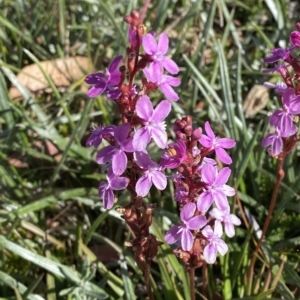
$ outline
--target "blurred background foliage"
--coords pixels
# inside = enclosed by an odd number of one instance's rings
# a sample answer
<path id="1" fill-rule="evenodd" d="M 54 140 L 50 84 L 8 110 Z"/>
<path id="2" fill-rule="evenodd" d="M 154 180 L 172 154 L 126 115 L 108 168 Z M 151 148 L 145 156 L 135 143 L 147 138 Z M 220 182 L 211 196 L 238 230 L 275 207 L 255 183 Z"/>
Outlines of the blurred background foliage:
<path id="1" fill-rule="evenodd" d="M 133 9 L 141 9 L 146 1 L 130 0 L 43 0 L 0 0 L 0 299 L 147 299 L 142 276 L 133 259 L 132 251 L 123 244 L 132 237 L 124 222 L 114 210 L 105 211 L 97 196 L 99 181 L 104 178 L 100 166 L 94 162 L 95 151 L 84 146 L 92 125 L 119 123 L 119 115 L 113 103 L 102 97 L 91 100 L 85 94 L 87 87 L 83 81 L 86 74 L 95 70 L 104 70 L 114 56 L 125 53 L 128 26 L 122 20 Z M 148 31 L 165 32 L 170 36 L 170 53 L 181 69 L 182 84 L 177 90 L 181 100 L 174 104 L 172 114 L 168 119 L 171 139 L 175 137 L 171 127 L 176 119 L 190 113 L 196 126 L 201 126 L 209 119 L 220 136 L 227 136 L 237 140 L 237 146 L 231 153 L 234 159 L 231 182 L 239 192 L 232 202 L 235 213 L 241 218 L 242 206 L 247 220 L 238 228 L 235 238 L 228 240 L 230 251 L 213 266 L 206 266 L 196 272 L 197 298 L 205 299 L 300 299 L 299 245 L 300 239 L 299 195 L 300 181 L 299 148 L 289 155 L 285 167 L 286 173 L 269 230 L 255 270 L 255 278 L 249 279 L 246 271 L 267 212 L 276 173 L 276 161 L 270 158 L 259 144 L 267 129 L 267 113 L 278 105 L 277 96 L 260 85 L 266 80 L 276 82 L 280 79 L 276 74 L 262 75 L 263 59 L 273 47 L 287 47 L 289 34 L 300 19 L 299 1 L 272 0 L 227 1 L 223 0 L 155 0 L 150 2 L 144 23 Z M 156 299 L 190 299 L 188 280 L 183 266 L 172 253 L 170 246 L 163 244 L 153 264 L 151 281 Z M 152 229 L 160 241 L 171 224 L 179 221 L 177 207 L 173 200 L 173 188 L 171 183 L 164 192 L 152 191 L 148 201 L 158 203 Z M 128 193 L 118 193 L 119 204 L 129 202 Z M 154 102 L 163 97 L 158 91 L 150 94 Z M 161 155 L 150 149 L 157 158 Z M 250 289 L 249 280 L 254 280 Z"/>

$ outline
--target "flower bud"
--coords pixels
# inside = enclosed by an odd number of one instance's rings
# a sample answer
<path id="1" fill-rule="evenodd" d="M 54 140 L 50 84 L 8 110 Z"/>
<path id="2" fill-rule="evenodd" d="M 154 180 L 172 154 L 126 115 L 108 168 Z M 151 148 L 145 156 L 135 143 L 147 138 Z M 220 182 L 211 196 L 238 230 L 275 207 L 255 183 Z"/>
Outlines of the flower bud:
<path id="1" fill-rule="evenodd" d="M 192 140 L 199 140 L 201 138 L 202 132 L 202 128 L 200 127 L 195 129 L 194 128 L 192 135 Z"/>
<path id="2" fill-rule="evenodd" d="M 184 131 L 188 137 L 192 135 L 193 129 L 191 125 L 187 125 L 184 129 Z"/>
<path id="3" fill-rule="evenodd" d="M 300 32 L 296 31 L 293 31 L 290 35 L 290 40 L 291 44 L 297 47 L 300 47 Z"/>

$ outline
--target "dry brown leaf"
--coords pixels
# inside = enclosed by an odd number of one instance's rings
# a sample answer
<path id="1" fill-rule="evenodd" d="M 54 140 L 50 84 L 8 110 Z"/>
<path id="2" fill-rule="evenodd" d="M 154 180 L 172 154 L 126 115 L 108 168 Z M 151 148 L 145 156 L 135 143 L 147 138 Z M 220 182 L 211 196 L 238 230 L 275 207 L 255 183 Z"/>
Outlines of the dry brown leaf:
<path id="1" fill-rule="evenodd" d="M 269 92 L 268 88 L 263 85 L 254 85 L 249 92 L 243 104 L 243 109 L 246 118 L 253 117 L 261 110 L 266 106 L 269 98 Z"/>
<path id="2" fill-rule="evenodd" d="M 94 72 L 94 68 L 90 60 L 86 57 L 80 56 L 73 57 L 62 59 L 58 59 L 39 62 L 45 73 L 47 73 L 57 87 L 67 87 L 73 82 L 79 80 L 85 76 L 86 74 Z M 23 68 L 17 76 L 17 80 L 33 94 L 37 94 L 41 92 L 51 92 L 51 89 L 47 81 L 42 72 L 37 64 L 32 64 Z M 9 91 L 9 95 L 11 99 L 16 100 L 22 99 L 22 96 L 19 91 L 16 87 L 11 87 Z"/>

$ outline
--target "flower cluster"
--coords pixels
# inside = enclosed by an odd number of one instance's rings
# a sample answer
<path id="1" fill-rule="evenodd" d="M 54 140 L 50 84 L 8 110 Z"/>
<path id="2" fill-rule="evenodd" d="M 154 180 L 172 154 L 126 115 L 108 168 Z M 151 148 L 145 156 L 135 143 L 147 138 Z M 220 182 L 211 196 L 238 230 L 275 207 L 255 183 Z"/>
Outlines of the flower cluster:
<path id="1" fill-rule="evenodd" d="M 101 182 L 99 188 L 99 195 L 106 209 L 112 208 L 116 200 L 114 191 L 126 189 L 131 193 L 131 202 L 123 208 L 117 208 L 134 234 L 135 239 L 126 244 L 133 247 L 138 265 L 144 271 L 146 266 L 156 254 L 160 242 L 148 231 L 152 221 L 152 213 L 155 205 L 146 204 L 143 200 L 148 194 L 153 184 L 157 190 L 164 190 L 167 185 L 166 169 L 176 170 L 170 177 L 175 185 L 175 198 L 180 208 L 181 225 L 172 227 L 167 233 L 165 239 L 170 244 L 179 242 L 180 247 L 176 251 L 191 257 L 185 261 L 188 265 L 200 266 L 203 261 L 215 263 L 217 251 L 223 255 L 227 252 L 227 246 L 222 239 L 222 222 L 225 227 L 225 233 L 231 238 L 235 233 L 233 225 L 240 225 L 240 220 L 231 214 L 227 197 L 235 194 L 235 190 L 226 184 L 231 172 L 228 166 L 220 170 L 216 160 L 208 157 L 215 153 L 220 162 L 230 164 L 232 160 L 225 150 L 235 146 L 235 142 L 227 138 L 217 138 L 208 122 L 204 123 L 206 134 L 202 134 L 202 128 L 193 129 L 191 116 L 175 121 L 175 130 L 177 141 L 169 144 L 165 120 L 171 112 L 172 102 L 180 99 L 173 87 L 180 86 L 180 80 L 174 76 L 179 72 L 179 68 L 175 62 L 166 55 L 169 48 L 169 40 L 165 32 L 156 37 L 155 33 L 144 33 L 144 27 L 137 12 L 133 11 L 124 21 L 129 24 L 128 38 L 129 42 L 126 53 L 126 63 L 122 66 L 123 56 L 116 56 L 104 73 L 98 72 L 86 77 L 86 83 L 91 84 L 87 94 L 92 97 L 104 94 L 118 106 L 122 123 L 118 125 L 100 126 L 93 131 L 86 144 L 97 148 L 97 163 L 103 165 L 102 170 L 106 174 L 106 179 Z M 163 152 L 160 161 L 153 160 L 147 150 L 150 143 L 154 143 Z M 152 91 L 159 88 L 166 98 L 154 105 L 148 95 Z M 142 75 L 139 85 L 135 83 L 136 74 Z M 101 145 L 104 139 L 107 145 Z"/>
<path id="2" fill-rule="evenodd" d="M 230 213 L 230 207 L 227 197 L 235 195 L 235 190 L 226 184 L 229 178 L 231 172 L 229 168 L 225 167 L 219 170 L 217 161 L 208 157 L 215 153 L 216 157 L 223 163 L 230 164 L 232 160 L 225 150 L 235 146 L 235 141 L 227 138 L 218 138 L 212 130 L 209 122 L 205 123 L 205 135 L 200 128 L 192 129 L 192 120 L 189 116 L 177 121 L 174 126 L 177 139 L 177 144 L 173 143 L 166 149 L 162 159 L 163 165 L 173 169 L 177 169 L 176 175 L 173 180 L 175 185 L 175 199 L 181 208 L 180 217 L 181 221 L 181 225 L 173 226 L 166 234 L 165 239 L 167 243 L 172 244 L 177 242 L 180 247 L 175 251 L 185 262 L 189 266 L 194 268 L 200 266 L 203 262 L 202 253 L 206 263 L 215 263 L 217 252 L 223 255 L 227 252 L 228 248 L 225 242 L 221 239 L 223 231 L 221 223 L 224 224 L 226 236 L 233 237 L 235 233 L 234 225 L 240 225 L 240 220 L 234 215 Z"/>
<path id="3" fill-rule="evenodd" d="M 297 141 L 296 134 L 299 128 L 294 124 L 298 121 L 300 113 L 300 84 L 299 80 L 300 76 L 300 65 L 298 57 L 299 53 L 295 54 L 300 47 L 300 23 L 297 23 L 298 31 L 293 31 L 290 35 L 291 46 L 286 49 L 276 48 L 271 51 L 271 57 L 266 58 L 263 60 L 267 63 L 277 63 L 275 67 L 263 71 L 266 73 L 277 71 L 282 77 L 284 81 L 273 84 L 268 82 L 264 83 L 267 87 L 274 88 L 276 92 L 280 95 L 281 101 L 281 108 L 272 113 L 270 117 L 269 122 L 274 128 L 273 132 L 267 135 L 262 142 L 263 147 L 269 148 L 270 155 L 277 157 L 284 155 L 289 152 L 294 148 Z"/>

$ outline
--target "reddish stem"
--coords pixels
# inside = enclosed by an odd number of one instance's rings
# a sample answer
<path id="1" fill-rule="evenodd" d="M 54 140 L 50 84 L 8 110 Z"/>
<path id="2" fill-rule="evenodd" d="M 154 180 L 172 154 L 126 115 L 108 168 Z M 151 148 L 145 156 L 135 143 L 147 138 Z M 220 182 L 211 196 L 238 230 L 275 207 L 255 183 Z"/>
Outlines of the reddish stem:
<path id="1" fill-rule="evenodd" d="M 284 176 L 283 169 L 282 169 L 285 156 L 282 157 L 282 158 L 278 160 L 277 168 L 277 172 L 275 185 L 272 196 L 268 212 L 267 217 L 265 221 L 260 239 L 259 239 L 254 252 L 252 258 L 248 271 L 248 280 L 249 278 L 248 287 L 248 293 L 252 290 L 252 286 L 254 275 L 254 267 L 258 256 L 258 252 L 261 247 L 262 243 L 268 229 L 275 206 L 278 195 L 281 182 Z"/>
<path id="2" fill-rule="evenodd" d="M 189 273 L 189 278 L 190 290 L 191 300 L 196 300 L 195 291 L 195 268 L 189 268 L 188 275 Z"/>

